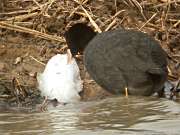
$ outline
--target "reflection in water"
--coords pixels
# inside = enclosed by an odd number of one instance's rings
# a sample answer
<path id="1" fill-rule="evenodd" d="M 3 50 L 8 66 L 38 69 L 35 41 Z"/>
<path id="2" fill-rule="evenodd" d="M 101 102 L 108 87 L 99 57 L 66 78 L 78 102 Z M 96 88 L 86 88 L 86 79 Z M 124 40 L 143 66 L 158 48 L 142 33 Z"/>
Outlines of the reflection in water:
<path id="1" fill-rule="evenodd" d="M 69 133 L 78 134 L 131 134 L 137 134 L 156 135 L 160 134 L 163 135 L 165 134 L 178 135 L 180 131 L 179 125 L 180 121 L 180 108 L 179 103 L 174 102 L 166 99 L 158 99 L 154 97 L 131 97 L 127 98 L 123 97 L 116 97 L 99 101 L 87 102 L 83 102 L 76 104 L 71 104 L 64 106 L 60 106 L 55 108 L 49 107 L 49 111 L 41 113 L 37 112 L 32 113 L 14 112 L 4 112 L 0 113 L 0 133 L 6 134 L 10 133 L 19 134 L 49 134 L 71 134 Z"/>

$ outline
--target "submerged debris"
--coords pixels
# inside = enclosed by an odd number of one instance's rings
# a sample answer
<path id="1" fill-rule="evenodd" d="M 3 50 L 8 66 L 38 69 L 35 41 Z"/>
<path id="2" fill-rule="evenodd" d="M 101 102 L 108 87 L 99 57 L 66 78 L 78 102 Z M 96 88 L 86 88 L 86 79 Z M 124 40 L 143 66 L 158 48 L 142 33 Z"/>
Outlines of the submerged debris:
<path id="1" fill-rule="evenodd" d="M 22 86 L 19 82 L 17 78 L 13 78 L 12 82 L 4 81 L 1 80 L 0 84 L 0 106 L 4 104 L 1 104 L 3 102 L 7 105 L 5 106 L 13 107 L 17 106 L 18 107 L 23 107 L 21 106 L 28 107 L 34 107 L 42 101 L 41 96 L 40 98 L 40 93 L 38 91 L 34 91 L 33 88 Z"/>
<path id="2" fill-rule="evenodd" d="M 178 95 L 180 91 L 179 85 L 180 87 L 180 78 L 173 87 L 172 87 L 170 95 L 170 99 L 173 99 L 174 97 L 176 98 L 180 95 Z"/>

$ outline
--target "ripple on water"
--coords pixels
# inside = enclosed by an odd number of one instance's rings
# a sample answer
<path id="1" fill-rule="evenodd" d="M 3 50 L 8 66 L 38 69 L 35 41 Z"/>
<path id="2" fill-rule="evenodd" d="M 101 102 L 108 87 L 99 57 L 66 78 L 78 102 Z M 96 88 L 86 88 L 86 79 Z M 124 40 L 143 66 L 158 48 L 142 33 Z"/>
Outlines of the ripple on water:
<path id="1" fill-rule="evenodd" d="M 131 97 L 127 98 L 123 97 L 113 97 L 115 98 L 110 98 L 99 101 L 83 102 L 75 104 L 71 104 L 64 106 L 59 106 L 55 108 L 49 107 L 48 111 L 43 113 L 37 112 L 1 112 L 0 115 L 0 133 L 6 134 L 10 133 L 19 134 L 56 134 L 60 133 L 63 134 L 71 134 L 69 133 L 78 134 L 130 134 L 140 134 L 153 135 L 160 134 L 164 135 L 168 134 L 175 135 L 180 133 L 179 122 L 180 124 L 180 104 L 176 102 L 165 99 L 160 99 L 153 97 Z"/>

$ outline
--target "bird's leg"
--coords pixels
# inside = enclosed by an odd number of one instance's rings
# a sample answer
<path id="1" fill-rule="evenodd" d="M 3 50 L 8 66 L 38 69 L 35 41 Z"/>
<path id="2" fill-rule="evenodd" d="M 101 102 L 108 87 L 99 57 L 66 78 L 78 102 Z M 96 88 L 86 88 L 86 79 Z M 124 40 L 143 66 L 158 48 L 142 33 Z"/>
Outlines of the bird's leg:
<path id="1" fill-rule="evenodd" d="M 48 108 L 46 108 L 48 104 L 48 97 L 46 95 L 45 98 L 40 106 L 40 110 L 43 111 L 44 111 Z"/>
<path id="2" fill-rule="evenodd" d="M 125 96 L 128 97 L 128 89 L 129 88 L 125 87 Z"/>
<path id="3" fill-rule="evenodd" d="M 68 56 L 67 64 L 70 64 L 72 60 L 72 55 L 70 49 L 67 49 L 67 58 Z"/>

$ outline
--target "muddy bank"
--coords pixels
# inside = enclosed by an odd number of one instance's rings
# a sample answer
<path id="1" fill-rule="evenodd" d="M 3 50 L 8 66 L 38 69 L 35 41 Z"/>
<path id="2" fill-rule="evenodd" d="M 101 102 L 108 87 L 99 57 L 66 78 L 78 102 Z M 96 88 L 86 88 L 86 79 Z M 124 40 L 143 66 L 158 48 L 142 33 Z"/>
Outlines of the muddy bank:
<path id="1" fill-rule="evenodd" d="M 180 49 L 178 45 L 180 44 L 180 33 L 179 29 L 180 25 L 179 21 L 180 15 L 180 3 L 174 1 L 164 2 L 156 0 L 140 1 L 133 2 L 128 0 L 120 1 L 116 1 L 106 0 L 108 1 L 97 0 L 93 1 L 89 0 L 82 1 L 81 4 L 76 1 L 59 1 L 37 0 L 37 4 L 33 1 L 16 1 L 14 2 L 1 0 L 0 9 L 0 87 L 0 102 L 10 103 L 10 105 L 15 105 L 20 104 L 24 106 L 32 104 L 39 104 L 42 100 L 42 99 L 37 88 L 36 73 L 43 71 L 44 67 L 50 57 L 58 53 L 63 53 L 66 49 L 66 44 L 63 35 L 65 30 L 74 23 L 81 22 L 87 22 L 94 30 L 98 32 L 121 28 L 130 29 L 135 29 L 147 33 L 156 39 L 167 53 L 168 55 L 169 81 L 177 81 L 180 75 Z M 84 86 L 84 91 L 82 94 L 84 100 L 90 100 L 103 98 L 109 95 L 93 81 L 89 77 Z M 81 76 L 84 77 L 84 70 L 82 60 L 78 61 L 81 71 Z"/>
<path id="2" fill-rule="evenodd" d="M 0 53 L 0 75 L 1 73 L 0 82 L 0 90 L 1 94 L 0 99 L 3 103 L 2 104 L 3 107 L 5 102 L 10 106 L 35 106 L 41 103 L 43 99 L 40 97 L 40 93 L 37 87 L 38 87 L 36 76 L 37 72 L 43 72 L 45 65 L 49 59 L 49 58 L 58 53 L 64 53 L 61 50 L 61 45 L 56 44 L 46 41 L 42 42 L 41 40 L 39 41 L 30 37 L 24 37 L 21 35 L 14 35 L 14 37 L 10 36 L 6 39 L 6 42 L 2 42 L 0 46 L 1 46 Z M 84 92 L 80 93 L 84 100 L 88 100 L 99 99 L 103 98 L 108 94 L 90 78 L 86 72 L 86 80 L 88 80 L 84 82 Z M 78 62 L 81 72 L 81 77 L 84 78 L 85 74 L 82 58 L 79 58 Z"/>

